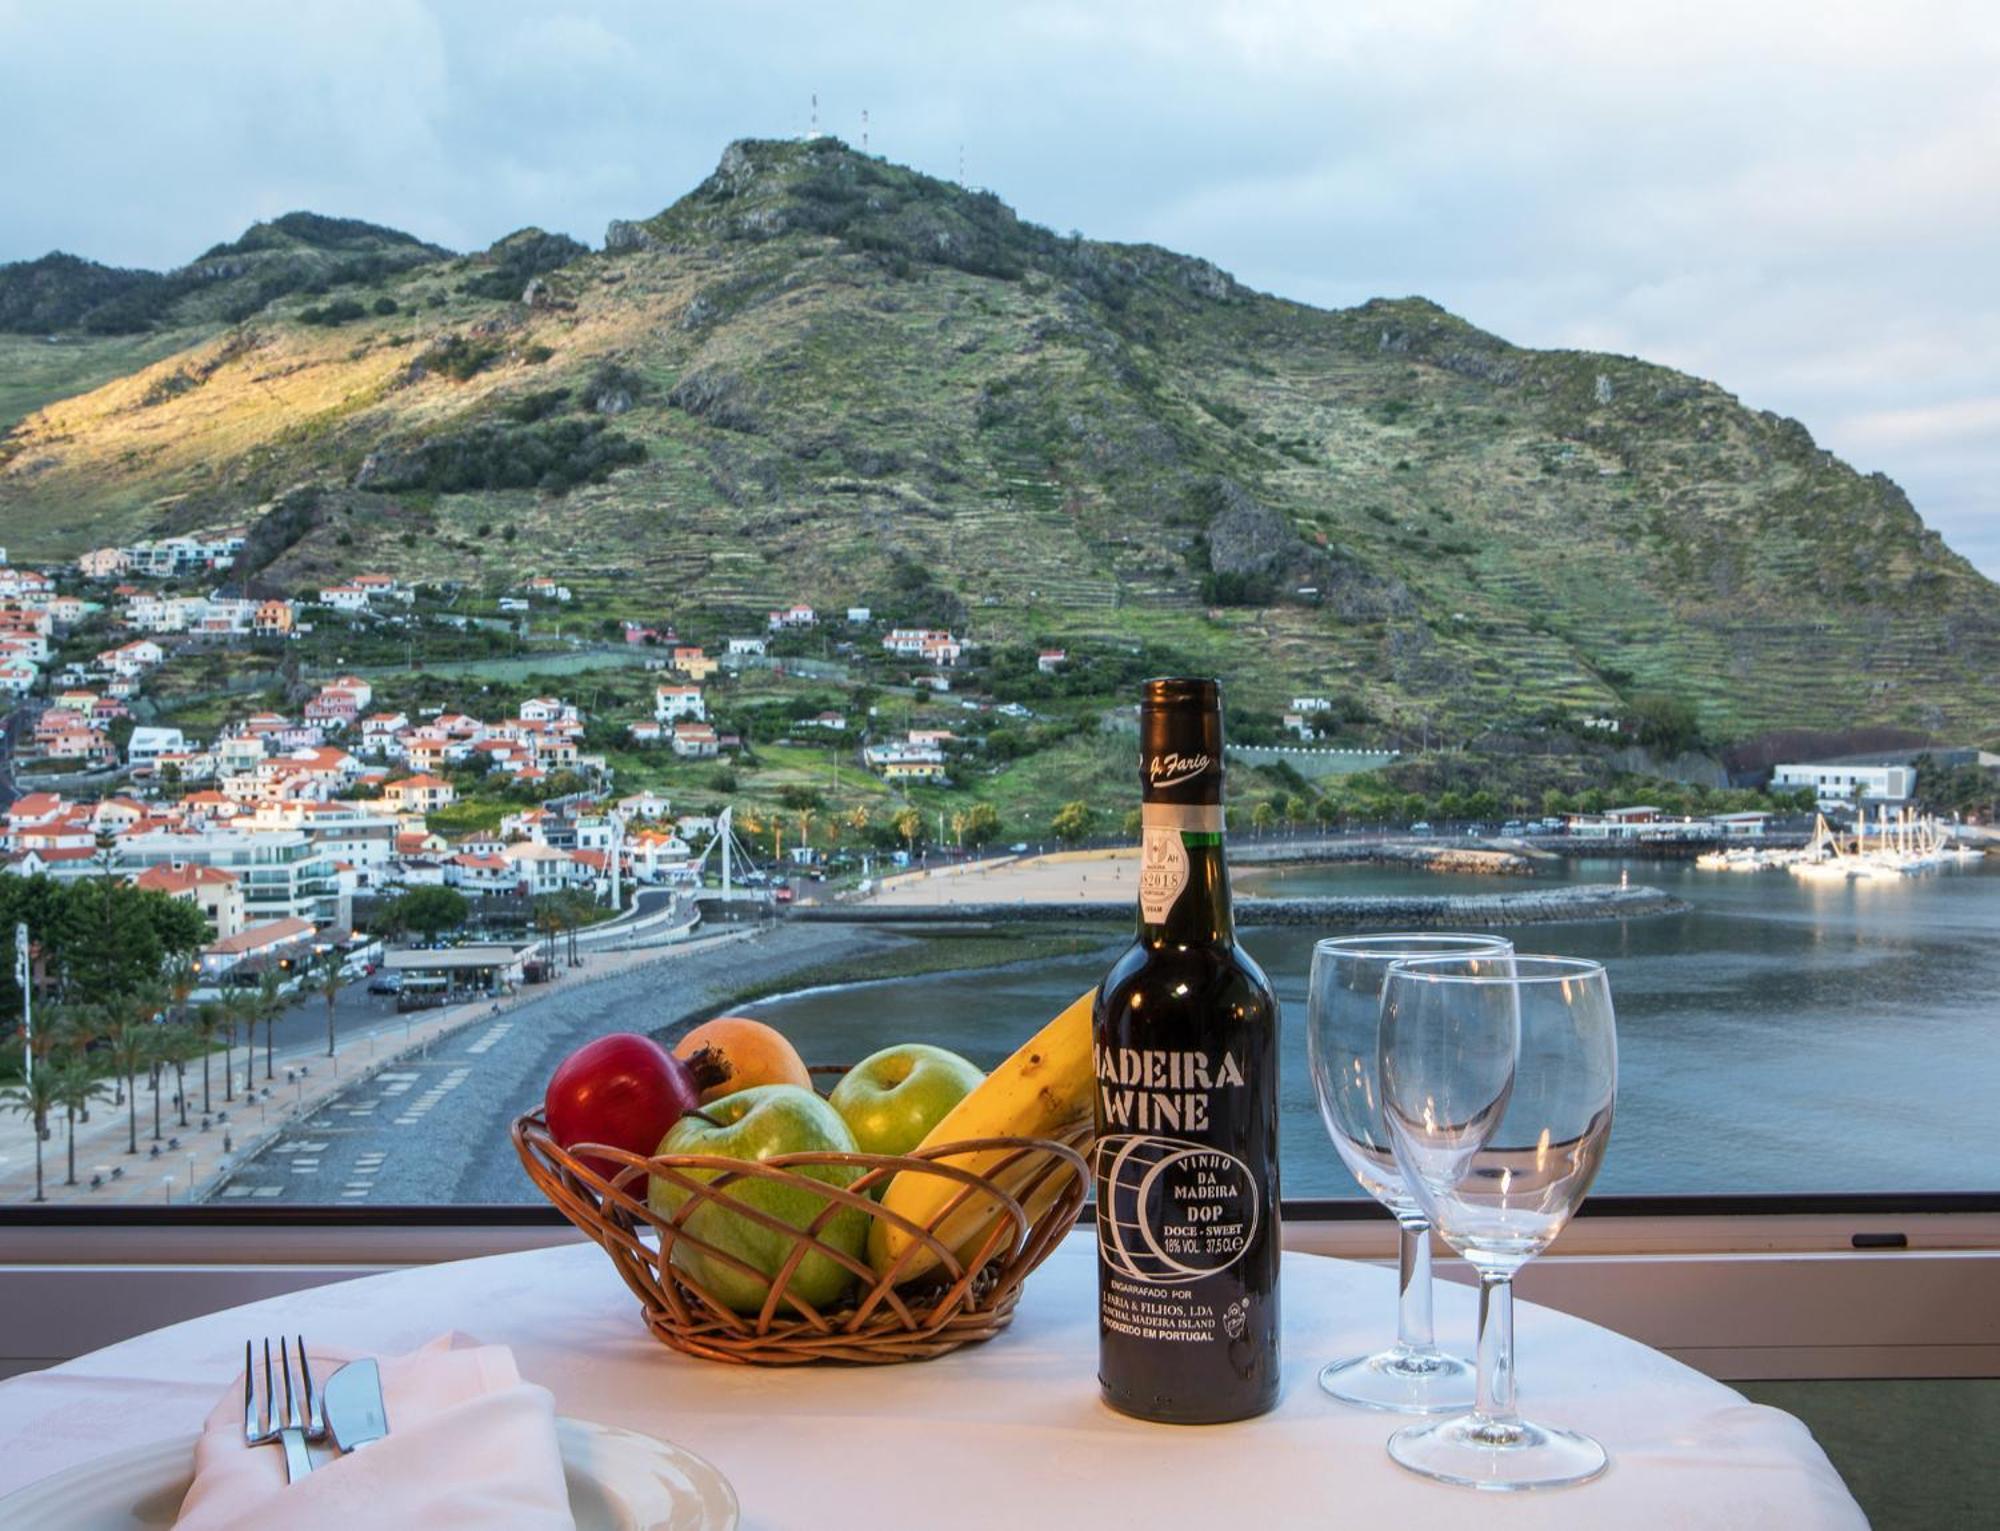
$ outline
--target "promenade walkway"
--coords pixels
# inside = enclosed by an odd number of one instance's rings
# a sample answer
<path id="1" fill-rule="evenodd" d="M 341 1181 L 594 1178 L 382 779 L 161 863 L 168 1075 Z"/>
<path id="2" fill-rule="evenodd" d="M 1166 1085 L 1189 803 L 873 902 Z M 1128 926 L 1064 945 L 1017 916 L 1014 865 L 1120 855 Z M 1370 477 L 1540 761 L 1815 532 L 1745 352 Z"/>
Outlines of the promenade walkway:
<path id="1" fill-rule="evenodd" d="M 560 969 L 550 984 L 522 987 L 514 996 L 479 1000 L 434 1011 L 384 1016 L 350 1028 L 338 1038 L 336 1056 L 328 1058 L 323 1037 L 277 1046 L 268 1078 L 261 1040 L 247 1064 L 241 1044 L 234 1051 L 236 1101 L 225 1103 L 220 1051 L 211 1065 L 210 1103 L 217 1114 L 202 1128 L 200 1063 L 188 1068 L 189 1126 L 183 1129 L 173 1101 L 174 1077 L 166 1075 L 161 1102 L 159 1139 L 153 1137 L 153 1097 L 144 1074 L 138 1076 L 138 1153 L 128 1153 L 128 1107 L 101 1100 L 76 1130 L 77 1185 L 65 1185 L 67 1130 L 61 1113 L 53 1113 L 42 1154 L 46 1204 L 53 1206 L 177 1205 L 201 1197 L 216 1180 L 269 1139 L 366 1074 L 417 1054 L 462 1028 L 535 999 L 736 938 L 729 932 L 657 946 L 590 954 L 582 967 Z M 0 1204 L 30 1204 L 35 1192 L 34 1146 L 30 1121 L 19 1115 L 0 1116 Z"/>

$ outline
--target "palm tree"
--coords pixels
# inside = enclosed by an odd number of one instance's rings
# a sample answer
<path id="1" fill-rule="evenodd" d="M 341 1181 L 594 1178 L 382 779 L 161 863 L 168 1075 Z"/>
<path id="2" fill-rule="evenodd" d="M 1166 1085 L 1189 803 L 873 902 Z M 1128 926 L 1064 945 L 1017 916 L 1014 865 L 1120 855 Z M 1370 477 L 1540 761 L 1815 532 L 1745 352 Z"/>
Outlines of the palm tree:
<path id="1" fill-rule="evenodd" d="M 327 1020 L 327 1057 L 334 1057 L 336 1052 L 336 1004 L 339 993 L 347 985 L 349 978 L 345 971 L 342 957 L 337 949 L 329 952 L 314 976 L 312 986 L 325 1000 Z"/>
<path id="2" fill-rule="evenodd" d="M 169 958 L 163 970 L 162 981 L 168 994 L 169 1008 L 177 1021 L 184 1020 L 188 997 L 197 985 L 197 976 L 194 962 L 184 953 L 178 953 Z"/>
<path id="3" fill-rule="evenodd" d="M 34 1199 L 37 1203 L 45 1200 L 43 1176 L 43 1144 L 47 1131 L 47 1114 L 58 1103 L 57 1088 L 58 1072 L 46 1057 L 39 1060 L 27 1079 L 0 1092 L 0 1100 L 6 1110 L 30 1119 L 35 1143 L 36 1186 Z"/>
<path id="4" fill-rule="evenodd" d="M 191 1108 L 187 1080 L 187 1069 L 196 1057 L 207 1058 L 207 1046 L 192 1025 L 184 1021 L 170 1029 L 168 1040 L 168 1060 L 175 1070 L 177 1095 L 179 1104 L 179 1124 L 184 1129 L 188 1128 Z"/>
<path id="5" fill-rule="evenodd" d="M 274 1078 L 274 1021 L 288 1006 L 282 991 L 283 976 L 277 969 L 268 969 L 261 975 L 256 993 L 256 1013 L 265 1026 L 267 1083 Z"/>
<path id="6" fill-rule="evenodd" d="M 224 1012 L 222 1006 L 213 1002 L 206 1002 L 195 1009 L 191 1024 L 201 1046 L 203 1096 L 202 1111 L 205 1117 L 211 1112 L 211 1057 L 217 1034 L 224 1026 Z M 228 1059 L 225 1055 L 225 1077 L 228 1073 Z"/>
<path id="7" fill-rule="evenodd" d="M 74 1135 L 79 1115 L 87 1112 L 91 1101 L 110 1098 L 113 1092 L 90 1066 L 87 1057 L 77 1052 L 73 1052 L 54 1062 L 48 1071 L 53 1075 L 52 1088 L 54 1104 L 65 1110 L 67 1169 L 65 1185 L 77 1184 Z"/>
<path id="8" fill-rule="evenodd" d="M 153 1141 L 157 1143 L 164 1138 L 161 1119 L 161 1100 L 164 1072 L 171 1060 L 173 1052 L 173 1026 L 163 1021 L 157 1021 L 145 1028 L 146 1063 L 148 1068 L 153 1110 Z"/>
<path id="9" fill-rule="evenodd" d="M 120 1093 L 128 1107 L 128 1153 L 136 1155 L 136 1073 L 148 1062 L 151 1026 L 145 1022 L 126 1020 L 111 1034 L 108 1056 L 122 1082 Z"/>
<path id="10" fill-rule="evenodd" d="M 247 1094 L 251 1087 L 251 1074 L 254 1056 L 255 995 L 242 989 L 234 989 L 221 1001 L 226 1030 L 225 1049 L 225 1103 L 234 1103 L 233 1046 L 240 1025 L 246 1040 L 246 1065 L 245 1088 Z"/>

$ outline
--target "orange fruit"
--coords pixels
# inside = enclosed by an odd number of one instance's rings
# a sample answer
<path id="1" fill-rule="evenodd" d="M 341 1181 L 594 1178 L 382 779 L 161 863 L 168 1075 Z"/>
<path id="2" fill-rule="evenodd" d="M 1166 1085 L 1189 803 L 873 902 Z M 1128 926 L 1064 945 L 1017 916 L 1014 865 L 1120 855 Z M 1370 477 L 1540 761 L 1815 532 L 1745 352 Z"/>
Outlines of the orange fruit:
<path id="1" fill-rule="evenodd" d="M 690 1064 L 702 1086 L 701 1101 L 705 1103 L 750 1087 L 771 1084 L 789 1084 L 813 1090 L 810 1071 L 787 1039 L 771 1026 L 747 1017 L 721 1016 L 698 1025 L 674 1046 L 674 1054 Z"/>

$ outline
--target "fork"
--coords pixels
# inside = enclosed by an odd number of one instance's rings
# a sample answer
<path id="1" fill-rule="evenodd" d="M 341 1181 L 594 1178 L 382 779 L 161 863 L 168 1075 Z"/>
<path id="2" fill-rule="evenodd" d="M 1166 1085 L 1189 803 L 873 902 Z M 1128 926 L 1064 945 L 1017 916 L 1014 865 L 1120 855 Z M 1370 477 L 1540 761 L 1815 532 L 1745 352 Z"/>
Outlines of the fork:
<path id="1" fill-rule="evenodd" d="M 289 1345 L 281 1336 L 278 1347 L 284 1397 L 283 1415 L 279 1414 L 269 1338 L 263 1340 L 263 1382 L 261 1406 L 255 1384 L 253 1342 L 245 1340 L 244 1435 L 246 1446 L 256 1446 L 277 1442 L 283 1446 L 288 1482 L 295 1482 L 313 1470 L 306 1442 L 325 1438 L 324 1400 L 315 1387 L 302 1336 L 295 1338 L 301 1378 L 296 1392 Z"/>

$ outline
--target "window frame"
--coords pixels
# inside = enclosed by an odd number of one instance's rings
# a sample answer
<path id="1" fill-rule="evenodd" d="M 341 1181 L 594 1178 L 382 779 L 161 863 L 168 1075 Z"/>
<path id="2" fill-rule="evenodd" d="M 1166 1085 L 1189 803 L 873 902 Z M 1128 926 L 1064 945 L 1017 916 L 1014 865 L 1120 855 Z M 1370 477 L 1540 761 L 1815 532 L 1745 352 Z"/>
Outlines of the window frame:
<path id="1" fill-rule="evenodd" d="M 2000 1280 L 2000 1193 L 1850 1194 L 1590 1198 L 1556 1247 L 1523 1271 L 1522 1295 L 1616 1329 L 1724 1380 L 1831 1377 L 2000 1376 L 2000 1310 L 1990 1299 Z M 0 1209 L 0 1374 L 50 1363 L 200 1313 L 310 1286 L 432 1263 L 546 1247 L 583 1238 L 552 1206 L 520 1205 L 261 1207 L 57 1207 Z M 1372 1200 L 1303 1200 L 1284 1205 L 1287 1248 L 1378 1263 L 1394 1260 L 1393 1223 Z M 1442 1280 L 1471 1282 L 1462 1261 L 1439 1259 Z"/>

